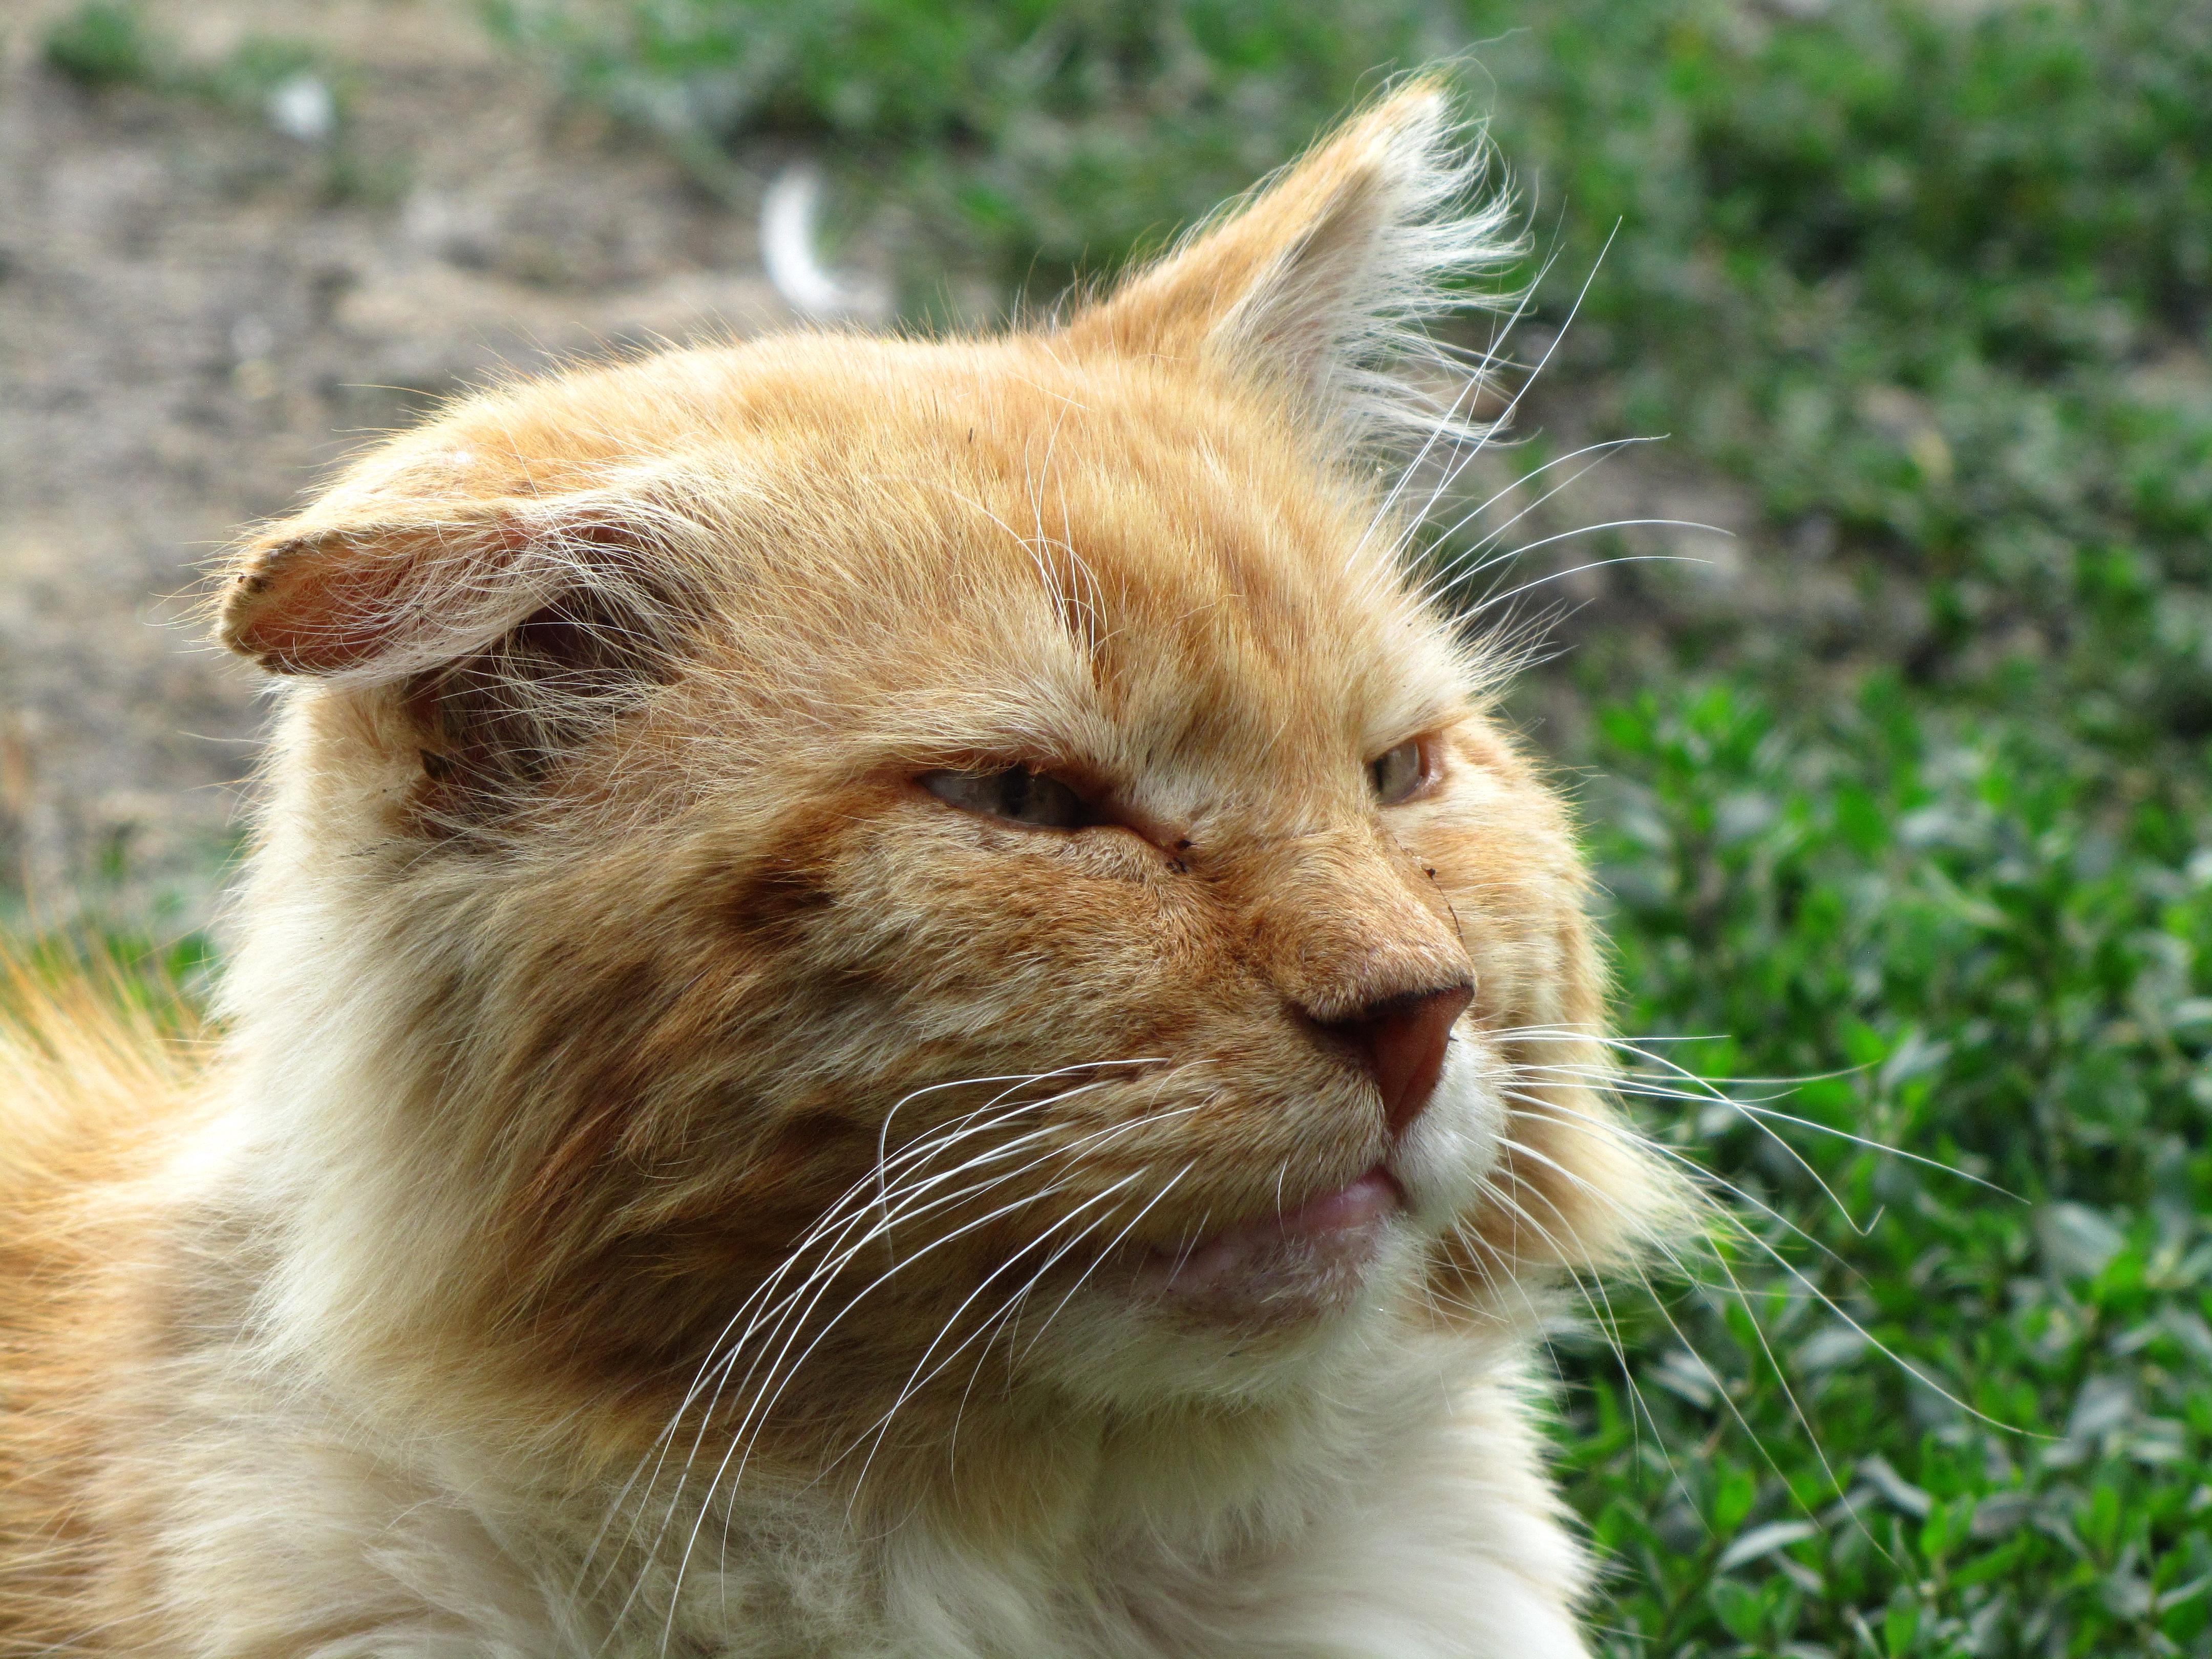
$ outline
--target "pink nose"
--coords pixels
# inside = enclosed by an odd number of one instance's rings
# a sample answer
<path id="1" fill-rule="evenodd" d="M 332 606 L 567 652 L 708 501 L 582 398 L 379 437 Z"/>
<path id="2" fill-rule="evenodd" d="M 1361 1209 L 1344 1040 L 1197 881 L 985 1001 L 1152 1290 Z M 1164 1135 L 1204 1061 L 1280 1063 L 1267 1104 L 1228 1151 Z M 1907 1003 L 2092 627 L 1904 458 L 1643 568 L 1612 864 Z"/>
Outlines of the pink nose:
<path id="1" fill-rule="evenodd" d="M 1375 1003 L 1353 1018 L 1328 1023 L 1322 1029 L 1353 1050 L 1369 1070 L 1382 1097 L 1389 1130 L 1394 1137 L 1402 1133 L 1428 1103 L 1441 1073 L 1452 1027 L 1472 1000 L 1473 988 L 1463 984 L 1437 989 L 1405 994 Z"/>

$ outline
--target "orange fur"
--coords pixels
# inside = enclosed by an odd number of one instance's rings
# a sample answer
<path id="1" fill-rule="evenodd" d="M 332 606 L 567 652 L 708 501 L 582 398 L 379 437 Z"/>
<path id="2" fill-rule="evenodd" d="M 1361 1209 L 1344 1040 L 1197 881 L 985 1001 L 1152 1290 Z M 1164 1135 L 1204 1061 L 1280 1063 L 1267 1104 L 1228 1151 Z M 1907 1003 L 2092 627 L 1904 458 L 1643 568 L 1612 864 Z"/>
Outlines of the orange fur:
<path id="1" fill-rule="evenodd" d="M 1486 710 L 1495 669 L 1417 592 L 1370 447 L 1427 413 L 1391 371 L 1447 272 L 1490 254 L 1497 214 L 1453 216 L 1468 179 L 1433 86 L 1401 90 L 1212 229 L 1060 325 L 943 344 L 811 333 L 577 371 L 479 396 L 380 447 L 239 555 L 220 623 L 225 641 L 290 680 L 225 1000 L 225 1066 L 205 1090 L 149 1043 L 63 1018 L 5 1050 L 92 1126 L 9 1190 L 0 1410 L 0 1650 L 245 1656 L 702 1652 L 1570 1654 L 1580 1568 L 1537 1477 L 1513 1377 L 1546 1284 L 1626 1251 L 1672 1201 L 1597 1090 L 1602 996 L 1565 812 Z M 1457 1017 L 1407 1127 L 1377 1103 L 1407 1006 Z M 1018 770 L 1082 807 L 1073 828 L 958 804 Z M 1395 750 L 1426 769 L 1403 800 L 1376 796 L 1370 764 Z M 1396 1637 L 1346 1635 L 1363 1594 Z"/>
<path id="2" fill-rule="evenodd" d="M 0 1653 L 104 1651 L 86 1630 L 86 1611 L 103 1564 L 101 1531 L 88 1499 L 103 1478 L 107 1421 L 170 1317 L 154 1261 L 175 1187 L 170 1172 L 201 1118 L 206 1091 L 191 1054 L 193 1037 L 165 1036 L 97 971 L 58 981 L 18 966 L 0 983 L 0 1101 L 5 1102 L 0 1149 Z"/>

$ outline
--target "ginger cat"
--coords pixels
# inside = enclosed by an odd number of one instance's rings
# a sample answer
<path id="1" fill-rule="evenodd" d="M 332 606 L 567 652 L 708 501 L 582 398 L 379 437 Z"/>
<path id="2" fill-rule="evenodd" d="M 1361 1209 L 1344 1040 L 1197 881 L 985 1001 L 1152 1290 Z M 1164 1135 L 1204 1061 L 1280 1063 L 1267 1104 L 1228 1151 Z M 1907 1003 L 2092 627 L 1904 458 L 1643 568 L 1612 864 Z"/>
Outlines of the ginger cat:
<path id="1" fill-rule="evenodd" d="M 1602 1097 L 1601 990 L 1571 830 L 1556 795 L 1485 711 L 1498 666 L 1422 592 L 1388 447 L 1446 422 L 1406 374 L 1448 279 L 1496 257 L 1501 212 L 1467 206 L 1477 168 L 1435 83 L 1404 87 L 1174 253 L 1049 325 L 944 343 L 817 331 L 575 370 L 477 396 L 374 450 L 236 557 L 219 633 L 283 681 L 282 718 L 208 1060 L 63 1001 L 9 1040 L 0 1159 L 0 1652 L 235 1659 L 600 1659 L 658 1655 L 1002 1659 L 1574 1656 L 1587 1567 L 1540 1472 L 1522 1377 L 1548 1284 L 1629 1251 L 1678 1201 Z"/>

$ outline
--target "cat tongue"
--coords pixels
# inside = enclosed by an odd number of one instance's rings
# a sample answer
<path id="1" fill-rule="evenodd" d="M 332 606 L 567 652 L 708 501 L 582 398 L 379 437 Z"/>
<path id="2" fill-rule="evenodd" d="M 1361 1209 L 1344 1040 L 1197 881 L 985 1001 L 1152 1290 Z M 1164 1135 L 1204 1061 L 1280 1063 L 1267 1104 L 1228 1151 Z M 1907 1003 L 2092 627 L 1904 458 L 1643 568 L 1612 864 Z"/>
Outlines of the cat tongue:
<path id="1" fill-rule="evenodd" d="M 1276 1277 L 1284 1271 L 1285 1256 L 1297 1257 L 1309 1270 L 1356 1266 L 1372 1255 L 1387 1218 L 1402 1206 L 1402 1194 L 1395 1178 L 1378 1168 L 1281 1216 L 1271 1216 L 1201 1242 L 1188 1254 L 1164 1264 L 1164 1285 L 1170 1293 L 1212 1292 L 1247 1276 Z"/>

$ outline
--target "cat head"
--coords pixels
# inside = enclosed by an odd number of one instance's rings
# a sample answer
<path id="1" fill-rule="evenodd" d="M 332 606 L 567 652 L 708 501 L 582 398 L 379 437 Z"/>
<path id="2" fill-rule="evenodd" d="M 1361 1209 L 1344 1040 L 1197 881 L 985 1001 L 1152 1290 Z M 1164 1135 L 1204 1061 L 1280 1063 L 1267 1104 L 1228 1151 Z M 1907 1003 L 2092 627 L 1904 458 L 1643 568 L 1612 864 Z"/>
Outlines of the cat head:
<path id="1" fill-rule="evenodd" d="M 1562 805 L 1486 711 L 1494 665 L 1425 592 L 1379 441 L 1449 423 L 1406 365 L 1446 279 L 1498 257 L 1499 209 L 1466 211 L 1474 167 L 1433 84 L 1404 88 L 1158 262 L 1055 321 L 992 337 L 929 343 L 815 331 L 576 370 L 474 397 L 363 457 L 306 510 L 243 548 L 222 602 L 221 637 L 287 682 L 286 711 L 230 1003 L 288 1242 L 271 1306 L 302 1347 L 493 1401 L 536 1389 L 549 1422 L 597 1414 L 657 1429 L 688 1412 L 743 1433 L 844 1443 L 894 1406 L 915 1419 L 991 1364 L 1008 1389 L 1127 1408 L 1310 1388 L 1316 1366 L 1401 1327 L 1509 1327 L 1547 1272 L 1606 1261 L 1648 1219 L 1661 1192 L 1604 1103 L 1600 974 L 1583 914 L 1583 875 Z"/>

